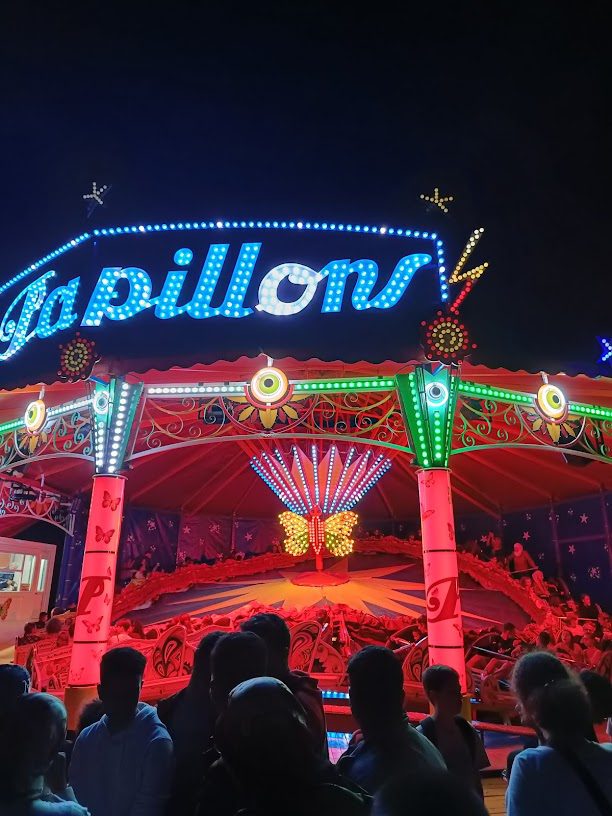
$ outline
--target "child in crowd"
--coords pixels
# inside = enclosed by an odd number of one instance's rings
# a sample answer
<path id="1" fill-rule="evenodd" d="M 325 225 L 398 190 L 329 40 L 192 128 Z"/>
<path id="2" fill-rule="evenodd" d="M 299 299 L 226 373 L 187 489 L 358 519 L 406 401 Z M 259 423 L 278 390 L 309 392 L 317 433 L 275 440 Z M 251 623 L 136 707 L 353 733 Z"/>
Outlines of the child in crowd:
<path id="1" fill-rule="evenodd" d="M 423 686 L 430 703 L 434 709 L 433 715 L 424 719 L 417 729 L 437 747 L 445 760 L 448 770 L 468 784 L 483 798 L 483 791 L 480 776 L 480 770 L 489 766 L 490 762 L 479 734 L 468 721 L 460 715 L 462 701 L 459 675 L 453 668 L 442 665 L 428 667 L 423 676 Z"/>

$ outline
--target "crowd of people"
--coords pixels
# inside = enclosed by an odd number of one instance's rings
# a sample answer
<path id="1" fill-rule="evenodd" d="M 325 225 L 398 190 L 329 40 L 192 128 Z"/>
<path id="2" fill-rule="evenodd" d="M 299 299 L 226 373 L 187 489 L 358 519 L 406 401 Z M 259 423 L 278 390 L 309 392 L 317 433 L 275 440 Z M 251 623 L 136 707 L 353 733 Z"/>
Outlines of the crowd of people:
<path id="1" fill-rule="evenodd" d="M 433 665 L 424 672 L 423 685 L 433 712 L 414 728 L 404 710 L 403 676 L 400 662 L 389 648 L 368 645 L 351 658 L 348 668 L 350 707 L 358 728 L 336 765 L 330 763 L 323 698 L 315 680 L 288 667 L 290 634 L 284 619 L 269 612 L 246 619 L 235 633 L 208 632 L 196 650 L 193 672 L 186 688 L 154 707 L 139 701 L 146 663 L 143 654 L 127 646 L 117 646 L 103 655 L 97 698 L 83 708 L 75 734 L 66 739 L 66 709 L 58 699 L 45 693 L 30 693 L 28 672 L 20 665 L 0 665 L 0 813 L 4 816 L 239 816 L 368 816 L 448 816 L 482 816 L 486 813 L 480 772 L 490 764 L 479 734 L 461 715 L 462 697 L 458 674 L 449 666 Z M 598 675 L 579 677 L 550 650 L 538 650 L 522 656 L 513 670 L 512 686 L 523 722 L 533 728 L 535 746 L 517 753 L 510 766 L 507 800 L 508 816 L 599 816 L 612 813 L 612 749 L 597 742 L 592 723 L 610 715 L 611 686 Z"/>

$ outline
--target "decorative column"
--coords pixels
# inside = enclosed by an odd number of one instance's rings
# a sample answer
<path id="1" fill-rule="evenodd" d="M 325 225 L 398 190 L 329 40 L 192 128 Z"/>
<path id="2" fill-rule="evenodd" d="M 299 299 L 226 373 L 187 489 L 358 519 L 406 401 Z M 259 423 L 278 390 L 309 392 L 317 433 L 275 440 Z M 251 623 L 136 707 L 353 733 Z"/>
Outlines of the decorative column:
<path id="1" fill-rule="evenodd" d="M 430 664 L 444 664 L 453 667 L 460 674 L 462 691 L 467 689 L 458 569 L 450 478 L 450 470 L 442 468 L 418 470 L 418 480 L 425 584 L 426 590 L 428 645 Z"/>
<path id="2" fill-rule="evenodd" d="M 458 379 L 448 366 L 440 365 L 419 366 L 410 374 L 397 376 L 397 387 L 403 414 L 415 456 L 420 507 L 428 634 L 429 663 L 450 665 L 459 673 L 463 693 L 467 691 L 464 647 L 450 473 L 448 466 L 452 436 L 452 428 L 457 395 Z"/>
<path id="3" fill-rule="evenodd" d="M 80 708 L 84 703 L 97 695 L 100 660 L 106 650 L 112 618 L 116 568 L 123 512 L 125 477 L 120 474 L 125 459 L 134 418 L 142 390 L 142 384 L 131 385 L 122 379 L 112 379 L 109 384 L 95 383 L 92 416 L 92 435 L 95 458 L 95 468 L 88 520 L 68 682 L 65 695 L 69 729 L 74 729 Z"/>

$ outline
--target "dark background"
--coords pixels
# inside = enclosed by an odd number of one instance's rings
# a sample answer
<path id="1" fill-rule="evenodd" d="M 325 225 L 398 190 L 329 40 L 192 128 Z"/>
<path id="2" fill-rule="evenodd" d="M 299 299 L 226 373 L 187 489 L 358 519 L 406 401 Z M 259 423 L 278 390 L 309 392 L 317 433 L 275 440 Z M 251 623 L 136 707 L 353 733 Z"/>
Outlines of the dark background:
<path id="1" fill-rule="evenodd" d="M 4 279 L 85 228 L 159 220 L 235 218 L 323 220 L 429 228 L 440 219 L 427 213 L 418 195 L 436 187 L 457 197 L 440 229 L 462 241 L 475 226 L 487 228 L 474 262 L 489 261 L 492 266 L 463 311 L 481 346 L 476 358 L 491 365 L 569 371 L 591 370 L 600 353 L 596 335 L 610 333 L 608 237 L 610 230 L 610 57 L 604 5 L 583 8 L 557 3 L 491 3 L 369 4 L 365 12 L 355 3 L 136 3 L 18 3 L 2 11 L 0 145 L 3 216 L 0 220 L 0 276 Z M 113 185 L 105 206 L 87 221 L 82 198 L 93 180 Z"/>

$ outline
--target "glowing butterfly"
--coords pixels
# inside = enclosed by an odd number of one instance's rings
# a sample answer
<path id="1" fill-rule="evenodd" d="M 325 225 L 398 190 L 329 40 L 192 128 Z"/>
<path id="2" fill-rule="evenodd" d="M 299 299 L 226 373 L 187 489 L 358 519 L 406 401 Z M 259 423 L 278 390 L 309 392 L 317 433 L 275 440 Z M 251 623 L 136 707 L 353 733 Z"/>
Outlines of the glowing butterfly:
<path id="1" fill-rule="evenodd" d="M 116 498 L 112 498 L 109 492 L 105 490 L 103 496 L 102 507 L 105 509 L 110 507 L 111 511 L 116 511 L 119 505 L 120 501 L 120 497 Z"/>
<path id="2" fill-rule="evenodd" d="M 351 536 L 353 528 L 358 522 L 358 515 L 349 511 L 344 511 L 333 515 L 321 522 L 324 529 L 324 541 L 327 549 L 333 556 L 342 556 L 347 555 L 353 551 L 353 540 Z M 320 552 L 320 545 L 312 538 L 312 520 L 288 511 L 280 514 L 279 520 L 284 528 L 287 536 L 284 543 L 286 551 L 292 555 L 297 556 L 306 554 L 311 545 L 316 553 Z"/>
<path id="3" fill-rule="evenodd" d="M 100 526 L 96 526 L 95 539 L 96 537 L 96 543 L 104 542 L 105 544 L 109 544 L 115 531 L 114 529 L 105 532 Z"/>

